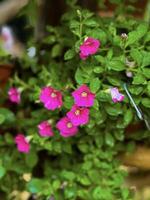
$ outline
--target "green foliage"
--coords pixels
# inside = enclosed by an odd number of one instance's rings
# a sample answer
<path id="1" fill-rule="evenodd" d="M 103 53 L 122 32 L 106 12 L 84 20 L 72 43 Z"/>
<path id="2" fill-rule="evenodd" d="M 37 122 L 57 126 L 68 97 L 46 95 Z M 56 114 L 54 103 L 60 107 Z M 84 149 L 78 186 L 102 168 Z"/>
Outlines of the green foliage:
<path id="1" fill-rule="evenodd" d="M 149 100 L 150 94 L 150 55 L 149 48 L 150 36 L 149 38 L 150 29 L 149 24 L 140 20 L 131 18 L 123 15 L 126 10 L 122 0 L 112 0 L 110 1 L 118 6 L 114 17 L 110 18 L 102 18 L 87 10 L 81 8 L 76 4 L 76 0 L 67 0 L 68 12 L 62 16 L 61 25 L 58 27 L 47 26 L 48 36 L 39 44 L 30 39 L 27 45 L 27 49 L 33 45 L 36 49 L 36 54 L 31 60 L 26 53 L 22 58 L 18 58 L 20 69 L 16 68 L 15 74 L 6 88 L 13 85 L 17 87 L 22 91 L 21 96 L 21 104 L 6 108 L 0 108 L 0 124 L 3 134 L 0 135 L 0 190 L 6 194 L 6 199 L 15 190 L 27 190 L 40 200 L 48 200 L 52 197 L 57 200 L 132 200 L 132 193 L 129 188 L 123 187 L 124 180 L 127 175 L 126 172 L 120 169 L 120 163 L 117 157 L 120 152 L 132 152 L 135 148 L 137 140 L 149 144 L 150 140 L 150 134 L 146 127 L 131 137 L 126 136 L 126 128 L 133 123 L 138 123 L 139 121 L 136 111 L 126 94 L 123 85 L 124 82 L 128 83 L 128 89 L 135 103 L 141 110 L 146 118 L 150 118 L 150 104 Z M 87 84 L 92 92 L 96 94 L 96 99 L 93 106 L 90 110 L 90 120 L 88 124 L 80 128 L 79 132 L 76 136 L 68 138 L 61 137 L 55 126 L 57 122 L 72 106 L 74 102 L 71 94 L 74 89 L 83 84 Z M 63 92 L 63 108 L 55 111 L 49 111 L 45 109 L 39 101 L 40 88 L 49 85 Z M 81 44 L 88 35 L 100 40 L 101 45 L 98 52 L 85 60 L 81 60 L 79 56 L 79 48 Z M 29 137 L 31 146 L 30 153 L 25 155 L 18 152 L 14 143 L 14 138 L 17 133 L 23 133 Z M 49 138 L 39 137 L 37 126 L 43 120 L 50 120 L 54 131 L 54 137 Z M 110 87 L 117 87 L 125 96 L 124 102 L 113 103 L 109 91 Z M 22 12 L 30 16 L 34 8 L 35 0 Z M 3 61 L 12 59 L 0 51 L 1 59 Z M 29 173 L 32 177 L 28 181 L 22 178 L 25 173 Z M 34 26 L 36 17 L 34 12 L 29 25 Z M 127 34 L 127 38 L 121 37 L 124 30 Z M 126 72 L 131 72 L 132 77 L 127 77 Z M 100 1 L 100 6 L 104 6 L 104 1 Z M 43 50 L 45 43 L 47 48 Z"/>

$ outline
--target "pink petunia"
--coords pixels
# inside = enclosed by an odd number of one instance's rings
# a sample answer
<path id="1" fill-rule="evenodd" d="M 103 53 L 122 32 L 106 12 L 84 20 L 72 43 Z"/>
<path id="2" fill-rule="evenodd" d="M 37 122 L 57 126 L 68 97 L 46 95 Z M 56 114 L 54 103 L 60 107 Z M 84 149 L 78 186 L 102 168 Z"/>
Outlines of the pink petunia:
<path id="1" fill-rule="evenodd" d="M 29 153 L 30 148 L 30 144 L 29 143 L 23 134 L 18 134 L 15 138 L 15 143 L 17 144 L 17 148 L 19 152 L 25 153 Z"/>
<path id="2" fill-rule="evenodd" d="M 91 37 L 87 37 L 84 41 L 82 45 L 80 47 L 80 58 L 83 60 L 85 60 L 88 56 L 93 55 L 97 52 L 100 45 L 100 44 L 99 40 L 95 39 Z"/>
<path id="3" fill-rule="evenodd" d="M 89 120 L 89 109 L 84 107 L 78 107 L 77 105 L 73 105 L 72 109 L 67 113 L 67 116 L 75 127 L 76 126 L 87 124 Z"/>
<path id="4" fill-rule="evenodd" d="M 11 102 L 19 104 L 21 100 L 20 93 L 17 88 L 13 87 L 11 87 L 8 92 L 9 99 Z"/>
<path id="5" fill-rule="evenodd" d="M 124 100 L 124 95 L 120 93 L 119 92 L 118 88 L 114 88 L 116 87 L 112 88 L 111 87 L 110 92 L 111 96 L 114 103 L 120 102 Z"/>
<path id="6" fill-rule="evenodd" d="M 60 108 L 62 105 L 63 104 L 62 99 L 62 95 L 60 91 L 56 90 L 53 88 L 49 86 L 45 87 L 41 90 L 40 96 L 40 100 L 44 105 L 45 108 L 49 110 L 55 110 L 56 108 Z"/>
<path id="7" fill-rule="evenodd" d="M 73 98 L 74 96 L 75 104 L 78 106 L 85 107 L 89 107 L 93 106 L 95 97 L 95 94 L 91 92 L 89 88 L 84 84 L 85 85 L 82 85 L 72 93 Z"/>
<path id="8" fill-rule="evenodd" d="M 44 137 L 53 136 L 54 135 L 50 124 L 49 125 L 48 121 L 45 121 L 41 122 L 38 126 L 38 130 L 40 135 Z"/>
<path id="9" fill-rule="evenodd" d="M 68 117 L 64 117 L 58 121 L 56 125 L 57 129 L 61 132 L 59 133 L 64 137 L 70 137 L 76 135 L 78 131 L 78 127 L 73 125 L 69 118 Z"/>

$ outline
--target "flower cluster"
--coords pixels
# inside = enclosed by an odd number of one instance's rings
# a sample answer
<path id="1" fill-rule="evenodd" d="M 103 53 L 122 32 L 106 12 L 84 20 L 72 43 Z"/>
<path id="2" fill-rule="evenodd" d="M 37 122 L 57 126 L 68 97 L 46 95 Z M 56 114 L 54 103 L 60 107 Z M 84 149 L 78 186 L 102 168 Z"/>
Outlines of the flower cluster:
<path id="1" fill-rule="evenodd" d="M 95 96 L 86 85 L 82 85 L 76 90 L 72 93 L 73 98 L 74 96 L 74 101 L 75 103 L 71 109 L 66 115 L 66 116 L 61 119 L 60 120 L 57 124 L 56 126 L 60 132 L 60 133 L 63 137 L 67 137 L 75 135 L 78 131 L 78 126 L 87 124 L 89 120 L 89 107 L 93 106 L 94 102 Z"/>
<path id="2" fill-rule="evenodd" d="M 57 122 L 56 127 L 60 132 L 60 135 L 64 137 L 70 137 L 76 135 L 78 131 L 80 126 L 87 124 L 89 121 L 89 116 L 90 112 L 89 108 L 93 106 L 95 97 L 95 94 L 91 92 L 87 85 L 83 84 L 78 88 L 74 91 L 72 92 L 72 96 L 74 99 L 74 104 L 71 109 L 71 110 L 66 113 L 66 115 Z M 51 110 L 54 111 L 54 110 L 62 107 L 63 103 L 62 97 L 62 93 L 59 91 L 55 89 L 50 86 L 47 86 L 43 88 L 42 87 L 39 98 L 41 103 L 42 103 L 47 110 Z M 85 39 L 83 43 L 80 47 L 80 58 L 83 60 L 87 59 L 89 56 L 95 54 L 98 50 L 100 43 L 98 40 L 91 37 L 89 37 Z M 51 125 L 48 121 L 43 121 L 37 126 L 39 134 L 39 135 L 43 137 L 50 137 L 54 136 L 54 134 Z M 23 134 L 18 134 L 15 139 L 15 143 L 17 144 L 17 147 L 20 152 L 28 153 L 30 148 L 29 142 L 28 141 Z M 14 103 L 20 103 L 20 94 L 18 89 L 14 87 L 13 87 L 9 89 L 8 93 L 10 101 Z M 109 92 L 112 98 L 112 101 L 115 103 L 123 101 L 124 97 L 124 95 L 120 93 L 119 92 L 118 88 L 110 88 Z"/>

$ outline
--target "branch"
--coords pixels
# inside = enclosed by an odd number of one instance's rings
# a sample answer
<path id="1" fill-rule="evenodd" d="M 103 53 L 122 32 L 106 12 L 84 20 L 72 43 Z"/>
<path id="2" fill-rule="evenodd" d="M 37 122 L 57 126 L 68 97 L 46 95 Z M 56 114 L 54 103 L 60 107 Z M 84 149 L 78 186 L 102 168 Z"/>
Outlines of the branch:
<path id="1" fill-rule="evenodd" d="M 4 24 L 18 13 L 29 1 L 30 0 L 7 0 L 4 2 L 0 3 L 0 25 L 3 24 Z"/>

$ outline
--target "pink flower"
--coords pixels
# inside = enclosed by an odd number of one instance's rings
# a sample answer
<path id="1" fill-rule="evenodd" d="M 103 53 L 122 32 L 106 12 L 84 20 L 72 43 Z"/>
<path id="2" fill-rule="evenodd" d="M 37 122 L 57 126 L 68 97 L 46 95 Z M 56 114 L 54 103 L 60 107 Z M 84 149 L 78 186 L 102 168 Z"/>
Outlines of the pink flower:
<path id="1" fill-rule="evenodd" d="M 76 106 L 78 105 L 73 105 L 72 109 L 67 113 L 67 116 L 70 120 L 74 126 L 84 125 L 84 124 L 88 123 L 89 119 L 89 110 L 88 108 L 80 107 Z"/>
<path id="2" fill-rule="evenodd" d="M 89 88 L 84 84 L 85 85 L 82 85 L 72 93 L 73 98 L 74 96 L 75 104 L 78 106 L 85 107 L 89 107 L 93 106 L 95 97 L 95 94 L 91 92 Z"/>
<path id="3" fill-rule="evenodd" d="M 95 39 L 91 37 L 89 37 L 85 39 L 83 43 L 80 47 L 80 57 L 83 61 L 84 60 L 89 56 L 95 54 L 97 52 L 100 45 L 100 44 L 99 40 Z"/>
<path id="4" fill-rule="evenodd" d="M 72 123 L 68 117 L 64 117 L 58 121 L 56 125 L 57 129 L 59 130 L 61 135 L 64 137 L 68 137 L 76 135 L 78 131 L 78 128 L 72 124 Z"/>
<path id="5" fill-rule="evenodd" d="M 11 102 L 19 104 L 21 100 L 20 95 L 20 93 L 17 88 L 13 87 L 11 87 L 8 92 L 9 99 Z"/>
<path id="6" fill-rule="evenodd" d="M 40 101 L 45 105 L 43 106 L 49 110 L 55 110 L 56 108 L 60 108 L 62 105 L 63 104 L 62 99 L 62 95 L 60 91 L 56 90 L 49 86 L 45 87 L 41 90 L 40 97 Z"/>
<path id="7" fill-rule="evenodd" d="M 39 134 L 44 137 L 51 136 L 53 136 L 53 132 L 51 126 L 48 122 L 49 121 L 45 121 L 41 122 L 38 126 Z"/>
<path id="8" fill-rule="evenodd" d="M 116 87 L 112 88 L 111 87 L 110 92 L 111 96 L 114 103 L 120 102 L 124 100 L 124 95 L 120 93 L 119 92 L 118 88 L 114 88 Z"/>
<path id="9" fill-rule="evenodd" d="M 15 143 L 17 144 L 17 148 L 19 152 L 28 153 L 29 153 L 30 147 L 30 145 L 27 140 L 23 134 L 18 134 L 15 138 Z"/>

